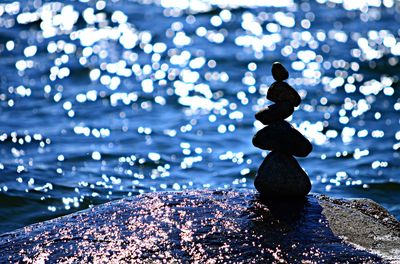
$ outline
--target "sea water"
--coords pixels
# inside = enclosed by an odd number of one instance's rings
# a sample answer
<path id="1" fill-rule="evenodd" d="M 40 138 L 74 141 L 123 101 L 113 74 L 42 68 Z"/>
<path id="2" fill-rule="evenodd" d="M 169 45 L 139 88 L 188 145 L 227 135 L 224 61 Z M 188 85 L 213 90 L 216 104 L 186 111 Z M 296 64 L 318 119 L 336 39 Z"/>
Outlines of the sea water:
<path id="1" fill-rule="evenodd" d="M 320 0 L 316 1 L 218 0 L 52 1 L 1 1 L 0 10 L 0 233 L 112 200 L 148 192 L 211 188 L 253 188 L 253 180 L 259 166 L 267 153 L 252 146 L 251 138 L 263 125 L 253 118 L 256 112 L 271 103 L 264 97 L 273 80 L 270 71 L 273 61 L 281 61 L 291 73 L 288 82 L 301 94 L 302 103 L 288 121 L 313 142 L 314 150 L 307 158 L 297 158 L 309 175 L 313 185 L 312 192 L 339 197 L 367 197 L 379 202 L 399 219 L 400 215 L 400 137 L 399 110 L 400 2 L 391 0 Z"/>

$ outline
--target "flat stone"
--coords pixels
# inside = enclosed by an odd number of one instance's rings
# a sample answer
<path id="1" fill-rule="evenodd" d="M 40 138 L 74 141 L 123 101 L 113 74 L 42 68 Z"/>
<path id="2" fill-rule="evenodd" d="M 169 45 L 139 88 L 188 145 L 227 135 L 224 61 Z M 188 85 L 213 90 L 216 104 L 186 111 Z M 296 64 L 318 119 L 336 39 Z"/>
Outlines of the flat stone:
<path id="1" fill-rule="evenodd" d="M 274 62 L 272 66 L 272 74 L 273 78 L 277 81 L 283 81 L 287 79 L 288 79 L 289 75 L 288 71 L 286 69 L 282 64 L 278 62 Z"/>
<path id="2" fill-rule="evenodd" d="M 261 110 L 255 114 L 255 118 L 261 122 L 265 125 L 268 125 L 274 122 L 275 122 L 286 119 L 288 117 L 293 114 L 294 110 L 294 107 L 289 102 L 285 101 L 283 102 L 278 102 L 269 106 L 262 110 Z"/>
<path id="3" fill-rule="evenodd" d="M 256 188 L 262 196 L 269 197 L 299 197 L 306 196 L 311 189 L 311 183 L 309 177 L 300 166 L 298 162 L 290 155 L 274 151 L 268 154 L 259 168 L 254 184 Z"/>
<path id="4" fill-rule="evenodd" d="M 385 263 L 380 255 L 381 249 L 387 249 L 390 259 L 394 261 L 400 260 L 398 252 L 400 239 L 398 229 L 400 225 L 397 220 L 382 214 L 383 209 L 366 213 L 360 207 L 368 209 L 369 205 L 361 202 L 359 206 L 346 206 L 346 214 L 333 214 L 335 226 L 339 233 L 332 232 L 330 218 L 334 209 L 340 210 L 345 206 L 336 204 L 336 199 L 321 200 L 318 195 L 291 199 L 265 199 L 251 189 L 241 190 L 189 190 L 181 192 L 161 192 L 145 194 L 111 202 L 69 215 L 25 227 L 12 232 L 0 235 L 0 263 L 132 263 L 376 263 Z M 346 242 L 340 234 L 346 234 L 346 240 L 352 243 L 357 231 L 372 234 L 369 239 L 376 241 L 364 250 Z M 328 217 L 323 213 L 329 206 Z"/>
<path id="5" fill-rule="evenodd" d="M 253 145 L 259 148 L 264 150 L 277 151 L 300 157 L 306 157 L 312 150 L 312 144 L 297 130 L 291 126 L 288 122 L 284 121 L 279 121 L 271 124 L 258 131 L 254 136 L 252 141 Z"/>
<path id="6" fill-rule="evenodd" d="M 293 106 L 297 107 L 301 102 L 301 98 L 300 96 L 295 89 L 285 82 L 274 82 L 269 88 L 267 94 L 267 99 L 276 103 L 277 102 L 286 101 L 290 102 Z"/>

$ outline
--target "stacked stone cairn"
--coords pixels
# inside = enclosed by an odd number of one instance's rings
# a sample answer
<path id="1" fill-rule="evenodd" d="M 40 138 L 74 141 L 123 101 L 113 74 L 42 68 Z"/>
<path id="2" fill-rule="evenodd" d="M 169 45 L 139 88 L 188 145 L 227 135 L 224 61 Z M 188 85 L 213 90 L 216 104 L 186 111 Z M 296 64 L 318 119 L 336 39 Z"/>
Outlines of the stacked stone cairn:
<path id="1" fill-rule="evenodd" d="M 266 98 L 275 103 L 256 113 L 254 117 L 266 126 L 255 134 L 252 141 L 253 145 L 261 149 L 271 151 L 266 157 L 259 168 L 254 184 L 256 188 L 262 196 L 267 197 L 282 197 L 280 198 L 301 197 L 307 195 L 311 188 L 310 179 L 293 156 L 302 157 L 306 157 L 312 150 L 312 144 L 297 130 L 284 120 L 294 113 L 294 107 L 300 106 L 301 98 L 294 88 L 285 82 L 289 76 L 288 72 L 282 64 L 275 62 L 272 67 L 272 76 L 276 81 L 269 87 Z"/>

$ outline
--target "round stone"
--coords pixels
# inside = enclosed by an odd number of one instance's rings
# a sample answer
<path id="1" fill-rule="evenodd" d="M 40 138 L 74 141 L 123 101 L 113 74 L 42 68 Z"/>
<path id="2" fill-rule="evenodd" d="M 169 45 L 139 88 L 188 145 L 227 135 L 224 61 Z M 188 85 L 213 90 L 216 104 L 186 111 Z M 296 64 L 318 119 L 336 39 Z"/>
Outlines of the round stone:
<path id="1" fill-rule="evenodd" d="M 298 162 L 290 155 L 275 151 L 268 154 L 261 165 L 256 176 L 254 183 L 255 186 L 262 196 L 269 197 L 299 197 L 307 195 L 311 189 L 311 184 L 308 176 L 300 166 Z"/>
<path id="2" fill-rule="evenodd" d="M 272 66 L 272 74 L 273 78 L 277 81 L 283 81 L 287 79 L 288 79 L 289 75 L 288 71 L 286 69 L 282 64 L 278 62 L 274 62 Z"/>
<path id="3" fill-rule="evenodd" d="M 294 112 L 294 108 L 291 104 L 291 103 L 287 101 L 282 101 L 284 102 L 278 102 L 269 106 L 262 110 L 261 110 L 255 114 L 255 118 L 261 122 L 265 125 L 268 125 L 274 122 L 275 122 L 286 119 L 288 117 Z"/>
<path id="4" fill-rule="evenodd" d="M 312 144 L 297 130 L 291 126 L 288 122 L 284 121 L 279 121 L 271 124 L 258 131 L 253 138 L 252 142 L 254 146 L 264 150 L 277 151 L 300 157 L 306 157 L 312 150 Z"/>
<path id="5" fill-rule="evenodd" d="M 285 82 L 274 82 L 269 88 L 267 94 L 267 99 L 276 103 L 277 102 L 286 101 L 290 102 L 293 106 L 297 107 L 301 102 L 301 98 L 297 91 L 288 84 Z"/>

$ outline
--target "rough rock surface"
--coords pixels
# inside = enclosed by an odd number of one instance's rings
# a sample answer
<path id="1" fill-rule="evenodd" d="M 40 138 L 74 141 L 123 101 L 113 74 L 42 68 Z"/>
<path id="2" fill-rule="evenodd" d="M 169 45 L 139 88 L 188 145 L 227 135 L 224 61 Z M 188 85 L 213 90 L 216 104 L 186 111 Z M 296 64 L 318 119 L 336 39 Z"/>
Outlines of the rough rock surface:
<path id="1" fill-rule="evenodd" d="M 269 88 L 267 94 L 267 99 L 276 103 L 276 102 L 285 101 L 289 101 L 292 105 L 296 107 L 300 105 L 301 101 L 301 97 L 300 96 L 295 89 L 285 82 L 274 82 Z"/>
<path id="2" fill-rule="evenodd" d="M 353 200 L 335 199 L 323 195 L 319 195 L 318 199 L 323 208 L 323 213 L 327 218 L 334 233 L 348 240 L 354 244 L 370 250 L 382 256 L 387 260 L 394 263 L 400 263 L 400 222 L 386 211 L 382 206 L 369 199 L 357 199 Z M 346 222 L 344 226 L 343 221 Z"/>
<path id="3" fill-rule="evenodd" d="M 252 141 L 253 145 L 261 149 L 274 151 L 275 150 L 299 157 L 306 157 L 312 150 L 312 145 L 301 133 L 291 126 L 288 122 L 284 121 L 278 121 L 267 126 L 257 132 L 254 136 Z"/>
<path id="4" fill-rule="evenodd" d="M 273 151 L 268 154 L 259 168 L 254 184 L 256 188 L 262 196 L 277 197 L 299 197 L 307 195 L 311 189 L 311 183 L 308 176 L 300 166 L 298 162 L 290 155 Z"/>
<path id="5" fill-rule="evenodd" d="M 267 201 L 263 200 L 253 190 L 219 191 L 198 190 L 200 191 L 170 192 L 147 194 L 112 202 L 77 213 L 23 228 L 0 236 L 0 262 L 29 262 L 110 263 L 186 263 L 190 262 L 209 263 L 301 263 L 382 263 L 386 261 L 379 256 L 368 252 L 370 243 L 364 245 L 366 249 L 358 249 L 352 245 L 345 243 L 338 235 L 348 234 L 347 240 L 356 243 L 359 239 L 352 236 L 358 232 L 374 233 L 373 239 L 381 248 L 388 249 L 389 241 L 380 239 L 391 231 L 398 241 L 399 236 L 397 232 L 399 223 L 383 209 L 362 201 L 348 203 L 323 197 L 307 196 L 301 199 Z M 390 256 L 392 262 L 400 260 L 399 255 Z M 333 227 L 329 219 L 335 219 Z M 342 215 L 342 208 L 348 210 Z"/>
<path id="6" fill-rule="evenodd" d="M 275 122 L 286 119 L 288 117 L 293 114 L 294 110 L 294 107 L 288 102 L 279 102 L 269 106 L 264 109 L 261 110 L 255 114 L 255 118 L 261 122 L 265 125 L 268 125 L 274 122 Z"/>

